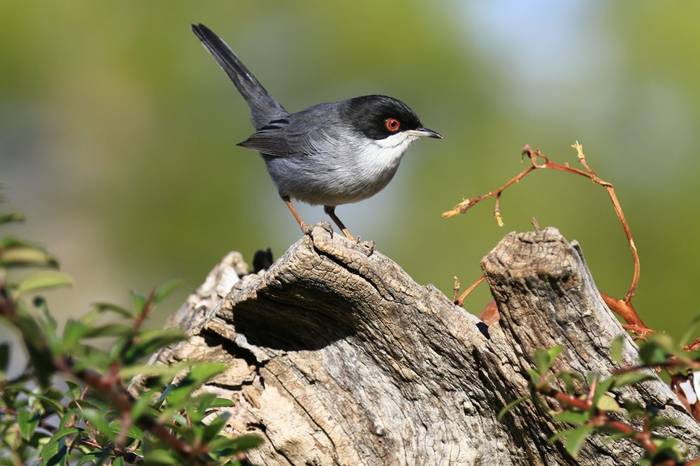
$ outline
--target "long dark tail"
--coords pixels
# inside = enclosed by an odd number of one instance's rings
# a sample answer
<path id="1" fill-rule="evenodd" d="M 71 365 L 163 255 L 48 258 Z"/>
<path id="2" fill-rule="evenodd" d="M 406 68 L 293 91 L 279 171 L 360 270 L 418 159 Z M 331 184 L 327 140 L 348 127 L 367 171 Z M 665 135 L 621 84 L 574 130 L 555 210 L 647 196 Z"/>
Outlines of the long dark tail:
<path id="1" fill-rule="evenodd" d="M 192 30 L 222 68 L 226 72 L 248 104 L 251 110 L 251 117 L 257 130 L 272 120 L 283 117 L 288 113 L 266 90 L 245 66 L 226 43 L 212 31 L 202 24 L 192 24 Z"/>

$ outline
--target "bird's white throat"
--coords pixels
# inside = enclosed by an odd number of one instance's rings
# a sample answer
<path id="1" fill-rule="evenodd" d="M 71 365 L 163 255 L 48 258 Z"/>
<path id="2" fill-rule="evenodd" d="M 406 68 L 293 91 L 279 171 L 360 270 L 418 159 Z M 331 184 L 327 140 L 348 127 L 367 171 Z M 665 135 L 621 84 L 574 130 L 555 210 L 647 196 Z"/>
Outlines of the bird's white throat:
<path id="1" fill-rule="evenodd" d="M 366 145 L 361 155 L 361 163 L 366 171 L 381 172 L 387 170 L 395 170 L 408 146 L 420 136 L 407 131 L 396 134 L 380 140 L 373 140 Z"/>

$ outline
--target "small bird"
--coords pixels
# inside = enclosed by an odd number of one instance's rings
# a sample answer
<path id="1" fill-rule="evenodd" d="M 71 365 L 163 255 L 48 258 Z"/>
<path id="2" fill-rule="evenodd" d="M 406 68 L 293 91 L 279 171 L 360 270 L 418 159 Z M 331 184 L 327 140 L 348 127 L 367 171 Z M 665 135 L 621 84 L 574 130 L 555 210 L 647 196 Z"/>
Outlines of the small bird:
<path id="1" fill-rule="evenodd" d="M 324 206 L 324 210 L 347 238 L 354 239 L 351 233 L 335 213 L 336 206 L 360 201 L 372 196 L 384 188 L 394 176 L 405 151 L 412 142 L 421 137 L 442 138 L 440 134 L 424 127 L 415 112 L 399 99 L 381 95 L 367 95 L 330 103 L 321 103 L 295 113 L 290 113 L 268 93 L 225 42 L 205 25 L 192 25 L 193 31 L 229 77 L 250 107 L 251 119 L 256 132 L 237 145 L 259 151 L 283 201 L 304 233 L 308 233 L 308 228 L 293 204 L 293 200 Z"/>

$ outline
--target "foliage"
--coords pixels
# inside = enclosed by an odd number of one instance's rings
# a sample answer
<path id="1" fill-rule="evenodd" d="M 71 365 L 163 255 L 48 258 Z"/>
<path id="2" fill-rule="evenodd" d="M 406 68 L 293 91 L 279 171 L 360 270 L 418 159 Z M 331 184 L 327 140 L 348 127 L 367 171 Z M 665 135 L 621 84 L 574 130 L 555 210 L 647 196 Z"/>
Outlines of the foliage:
<path id="1" fill-rule="evenodd" d="M 668 335 L 655 334 L 639 343 L 638 364 L 619 368 L 612 374 L 584 374 L 552 370 L 561 351 L 561 347 L 537 350 L 533 356 L 535 367 L 529 371 L 530 397 L 522 397 L 505 406 L 499 416 L 504 416 L 521 403 L 529 399 L 541 408 L 549 411 L 553 418 L 566 427 L 550 438 L 552 442 L 560 441 L 568 453 L 575 457 L 591 435 L 599 435 L 615 441 L 625 438 L 635 442 L 645 450 L 639 464 L 658 465 L 684 465 L 697 464 L 697 460 L 687 460 L 687 446 L 659 430 L 674 423 L 673 419 L 662 416 L 662 407 L 642 404 L 625 396 L 625 387 L 638 385 L 657 378 L 652 371 L 657 370 L 665 380 L 672 380 L 671 387 L 686 406 L 689 412 L 695 415 L 697 408 L 697 393 L 691 396 L 693 403 L 688 402 L 692 384 L 682 388 L 680 382 L 692 380 L 692 370 L 700 368 L 700 353 L 689 350 L 689 346 L 685 346 L 686 337 L 677 344 Z M 626 335 L 620 335 L 610 343 L 610 359 L 617 364 L 622 361 Z"/>
<path id="2" fill-rule="evenodd" d="M 0 316 L 22 339 L 28 358 L 26 366 L 17 375 L 8 375 L 11 352 L 17 350 L 6 343 L 0 344 L 0 465 L 39 464 L 43 465 L 92 464 L 120 465 L 137 463 L 147 465 L 190 464 L 239 464 L 242 452 L 259 444 L 261 439 L 250 434 L 232 438 L 222 434 L 228 418 L 227 412 L 214 417 L 211 409 L 231 406 L 231 401 L 197 391 L 203 383 L 225 370 L 223 364 L 207 362 L 189 362 L 170 367 L 147 364 L 147 360 L 156 350 L 184 339 L 180 331 L 172 329 L 144 330 L 142 324 L 156 305 L 174 289 L 174 283 L 168 283 L 144 295 L 132 293 L 132 306 L 123 307 L 109 303 L 97 303 L 84 315 L 69 319 L 61 330 L 51 315 L 47 301 L 37 293 L 53 288 L 70 285 L 72 280 L 60 271 L 56 259 L 38 245 L 8 236 L 0 239 Z M 23 220 L 19 214 L 0 214 L 0 226 Z M 142 377 L 142 390 L 126 390 L 137 377 Z"/>

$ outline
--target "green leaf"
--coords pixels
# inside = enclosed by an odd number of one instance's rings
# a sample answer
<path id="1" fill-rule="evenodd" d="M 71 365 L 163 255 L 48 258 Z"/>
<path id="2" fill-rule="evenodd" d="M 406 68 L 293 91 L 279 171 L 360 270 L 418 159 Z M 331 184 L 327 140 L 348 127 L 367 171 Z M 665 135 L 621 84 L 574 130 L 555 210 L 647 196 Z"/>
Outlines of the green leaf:
<path id="1" fill-rule="evenodd" d="M 564 371 L 557 374 L 560 379 L 564 382 L 566 389 L 566 393 L 573 394 L 577 392 L 577 387 L 581 387 L 585 385 L 586 381 L 582 374 Z"/>
<path id="2" fill-rule="evenodd" d="M 133 425 L 129 427 L 128 432 L 128 437 L 135 440 L 139 441 L 143 441 L 144 435 L 144 431 L 140 428 L 137 426 Z"/>
<path id="3" fill-rule="evenodd" d="M 614 383 L 614 377 L 609 377 L 598 381 L 595 390 L 594 395 L 592 400 L 595 405 L 598 400 L 608 392 L 609 392 Z"/>
<path id="4" fill-rule="evenodd" d="M 89 423 L 94 428 L 108 439 L 110 440 L 114 440 L 115 435 L 113 431 L 110 427 L 105 415 L 101 412 L 94 409 L 85 409 L 82 411 L 82 415 Z"/>
<path id="5" fill-rule="evenodd" d="M 182 414 L 176 413 L 170 417 L 173 422 L 181 427 L 184 427 L 189 425 L 189 423 L 187 419 Z M 203 427 L 201 426 L 194 426 L 197 428 Z"/>
<path id="6" fill-rule="evenodd" d="M 24 408 L 20 408 L 18 412 L 17 423 L 18 421 L 21 436 L 25 441 L 29 441 L 31 439 L 38 424 L 39 419 L 39 415 L 32 412 Z"/>
<path id="7" fill-rule="evenodd" d="M 80 393 L 82 390 L 81 386 L 72 381 L 67 380 L 65 382 L 68 388 L 68 394 L 71 399 L 75 399 L 79 397 Z"/>
<path id="8" fill-rule="evenodd" d="M 11 267 L 11 266 L 18 267 L 22 266 L 27 267 L 56 266 L 57 265 L 56 258 L 37 248 L 25 246 L 20 246 L 14 248 L 2 250 L 0 254 L 0 266 Z"/>
<path id="9" fill-rule="evenodd" d="M 147 452 L 144 457 L 145 463 L 149 465 L 167 465 L 180 464 L 179 460 L 168 450 L 156 449 Z"/>
<path id="10" fill-rule="evenodd" d="M 616 400 L 609 395 L 603 394 L 597 401 L 596 406 L 599 410 L 604 411 L 620 411 L 621 409 Z"/>
<path id="11" fill-rule="evenodd" d="M 56 455 L 59 450 L 59 445 L 60 440 L 54 442 L 49 442 L 42 446 L 39 452 L 39 456 L 43 459 L 42 466 L 48 464 L 48 461 Z"/>
<path id="12" fill-rule="evenodd" d="M 580 450 L 583 446 L 586 440 L 592 432 L 594 428 L 584 425 L 575 429 L 564 431 L 560 433 L 566 450 L 572 457 L 576 458 Z"/>
<path id="13" fill-rule="evenodd" d="M 34 298 L 34 305 L 40 309 L 43 319 L 39 319 L 39 322 L 42 326 L 47 334 L 51 335 L 55 334 L 58 326 L 56 321 L 50 312 L 47 303 L 45 299 L 39 296 Z"/>
<path id="14" fill-rule="evenodd" d="M 170 329 L 146 331 L 136 337 L 135 342 L 127 352 L 125 358 L 125 364 L 130 364 L 146 356 L 150 355 L 161 348 L 186 339 L 181 330 L 174 328 L 168 328 Z"/>
<path id="15" fill-rule="evenodd" d="M 20 247 L 27 247 L 40 248 L 34 244 L 28 241 L 23 240 L 19 238 L 11 236 L 6 236 L 0 239 L 0 248 L 5 249 L 10 249 Z"/>
<path id="16" fill-rule="evenodd" d="M 60 402 L 60 394 L 58 399 L 47 396 L 40 394 L 35 394 L 36 398 L 42 401 L 43 408 L 48 411 L 52 411 L 59 415 L 63 413 L 64 407 Z"/>
<path id="17" fill-rule="evenodd" d="M 21 222 L 25 220 L 25 218 L 22 214 L 18 213 L 0 213 L 0 225 L 15 222 Z"/>
<path id="18" fill-rule="evenodd" d="M 56 453 L 47 460 L 46 466 L 55 466 L 61 464 L 67 464 L 63 461 L 66 456 L 68 449 L 63 440 L 60 440 L 57 445 L 57 449 Z"/>
<path id="19" fill-rule="evenodd" d="M 104 453 L 104 450 L 97 448 L 96 450 L 95 448 L 82 446 L 81 449 L 83 453 L 75 465 L 70 466 L 82 466 L 86 465 L 93 466 L 102 466 L 99 461 L 98 463 L 95 459 Z M 140 466 L 146 466 L 141 464 L 140 462 Z"/>
<path id="20" fill-rule="evenodd" d="M 185 409 L 191 423 L 195 424 L 200 423 L 207 414 L 207 412 L 216 398 L 216 395 L 212 393 L 204 393 L 198 395 Z"/>
<path id="21" fill-rule="evenodd" d="M 192 384 L 190 380 L 185 380 L 179 385 L 175 388 L 172 389 L 166 398 L 169 407 L 180 409 L 189 399 L 192 393 L 197 387 Z"/>
<path id="22" fill-rule="evenodd" d="M 499 412 L 497 416 L 499 420 L 502 420 L 505 416 L 507 414 L 515 407 L 521 403 L 529 398 L 528 396 L 521 396 L 505 405 Z"/>
<path id="23" fill-rule="evenodd" d="M 0 372 L 6 372 L 9 364 L 10 357 L 11 351 L 10 346 L 8 342 L 0 343 Z"/>
<path id="24" fill-rule="evenodd" d="M 16 316 L 13 323 L 19 330 L 22 336 L 25 346 L 34 369 L 34 373 L 42 387 L 48 386 L 51 376 L 54 371 L 53 357 L 47 343 L 48 338 L 34 317 L 24 309 L 20 302 L 18 307 Z"/>
<path id="25" fill-rule="evenodd" d="M 146 412 L 150 406 L 153 400 L 155 393 L 153 390 L 148 390 L 140 395 L 136 400 L 133 405 L 131 414 L 134 421 L 138 420 L 140 416 Z"/>
<path id="26" fill-rule="evenodd" d="M 56 442 L 59 440 L 68 436 L 76 434 L 80 432 L 79 428 L 71 427 L 64 427 L 55 432 L 51 437 L 50 442 Z"/>
<path id="27" fill-rule="evenodd" d="M 59 287 L 71 286 L 73 284 L 73 280 L 68 276 L 60 272 L 53 270 L 44 270 L 44 271 L 33 273 L 20 282 L 15 292 L 17 297 L 42 290 L 44 290 Z"/>
<path id="28" fill-rule="evenodd" d="M 673 352 L 674 348 L 673 342 L 670 336 L 663 334 L 656 334 L 640 344 L 639 353 L 639 357 L 642 362 L 647 365 L 652 365 L 665 362 Z"/>
<path id="29" fill-rule="evenodd" d="M 652 455 L 647 455 L 651 461 L 651 464 L 667 464 L 669 459 L 672 460 L 672 464 L 685 464 L 687 463 L 682 463 L 681 444 L 677 439 L 671 438 L 664 439 L 654 439 L 653 441 L 657 448 L 657 451 Z"/>
<path id="30" fill-rule="evenodd" d="M 110 303 L 102 302 L 98 302 L 93 304 L 93 306 L 98 312 L 103 313 L 112 312 L 110 313 L 115 313 L 129 319 L 133 318 L 133 312 L 126 309 L 120 306 Z"/>
<path id="31" fill-rule="evenodd" d="M 619 335 L 613 339 L 610 346 L 610 358 L 614 363 L 619 364 L 622 360 L 622 353 L 624 346 L 626 335 Z"/>
<path id="32" fill-rule="evenodd" d="M 556 357 L 560 354 L 563 349 L 561 346 L 555 346 L 546 350 L 542 349 L 537 349 L 534 356 L 536 366 L 537 370 L 540 375 L 544 375 L 550 368 L 552 364 Z"/>
<path id="33" fill-rule="evenodd" d="M 648 372 L 648 370 L 638 370 L 640 371 L 628 372 L 624 373 L 613 376 L 613 387 L 616 388 L 622 387 L 628 385 L 632 385 L 646 381 L 655 380 L 655 376 Z"/>
<path id="34" fill-rule="evenodd" d="M 132 326 L 128 325 L 114 323 L 112 324 L 107 324 L 99 326 L 88 328 L 84 334 L 83 338 L 92 338 L 112 336 L 123 336 L 128 335 L 133 332 Z"/>
<path id="35" fill-rule="evenodd" d="M 530 381 L 532 385 L 536 385 L 539 383 L 540 379 L 540 375 L 536 370 L 532 368 L 528 368 L 527 370 L 530 378 Z"/>
<path id="36" fill-rule="evenodd" d="M 652 344 L 644 346 L 640 348 L 639 355 L 640 359 L 644 364 L 649 365 L 653 365 L 665 362 L 667 359 L 669 354 L 662 348 Z"/>
<path id="37" fill-rule="evenodd" d="M 192 368 L 188 377 L 194 380 L 194 383 L 198 386 L 217 375 L 225 371 L 227 367 L 227 364 L 216 362 L 201 362 L 195 364 Z"/>
<path id="38" fill-rule="evenodd" d="M 206 409 L 210 409 L 224 407 L 230 407 L 234 406 L 234 404 L 233 400 L 224 398 L 216 398 L 210 402 Z"/>
<path id="39" fill-rule="evenodd" d="M 86 325 L 79 321 L 69 319 L 66 323 L 63 334 L 62 344 L 61 346 L 63 351 L 68 352 L 72 351 L 78 344 L 81 338 L 84 336 L 88 329 Z"/>
<path id="40" fill-rule="evenodd" d="M 80 430 L 74 427 L 63 427 L 54 433 L 46 444 L 41 449 L 39 455 L 46 461 L 45 464 L 59 464 L 66 452 L 64 438 L 68 436 L 78 434 Z"/>
<path id="41" fill-rule="evenodd" d="M 660 347 L 670 353 L 675 349 L 675 345 L 673 339 L 670 335 L 662 333 L 657 333 L 652 335 L 648 341 L 652 341 L 656 343 Z"/>
<path id="42" fill-rule="evenodd" d="M 215 362 L 198 363 L 192 367 L 189 374 L 179 382 L 175 388 L 171 390 L 167 397 L 168 404 L 172 407 L 181 407 L 189 398 L 192 392 L 205 382 L 226 369 L 226 364 Z"/>
<path id="43" fill-rule="evenodd" d="M 589 419 L 591 415 L 587 412 L 564 411 L 560 413 L 556 413 L 553 417 L 561 422 L 572 424 L 577 426 L 584 425 Z"/>
<path id="44" fill-rule="evenodd" d="M 154 293 L 154 303 L 158 304 L 170 295 L 175 289 L 181 285 L 182 281 L 178 279 L 179 280 L 171 280 L 163 284 L 156 289 Z"/>
<path id="45" fill-rule="evenodd" d="M 123 368 L 118 372 L 123 379 L 129 379 L 138 375 L 145 377 L 152 377 L 156 376 L 161 377 L 173 377 L 186 368 L 191 365 L 191 362 L 183 361 L 184 362 L 177 363 L 170 366 L 161 364 L 147 364 L 131 366 Z"/>
<path id="46" fill-rule="evenodd" d="M 217 451 L 219 454 L 228 456 L 255 448 L 262 444 L 263 442 L 262 438 L 254 434 L 245 434 L 234 438 L 230 438 L 221 436 L 211 441 L 209 445 L 210 450 Z"/>
<path id="47" fill-rule="evenodd" d="M 219 433 L 226 425 L 227 422 L 231 415 L 230 411 L 219 414 L 215 419 L 213 419 L 210 423 L 204 427 L 202 438 L 202 442 L 207 443 L 216 437 Z"/>
<path id="48" fill-rule="evenodd" d="M 132 300 L 136 313 L 141 313 L 144 308 L 147 301 L 147 298 L 141 294 L 132 290 L 130 292 Z"/>
<path id="49" fill-rule="evenodd" d="M 679 425 L 679 420 L 672 418 L 660 416 L 655 416 L 650 418 L 648 422 L 650 430 L 657 429 L 661 427 L 666 427 Z"/>

